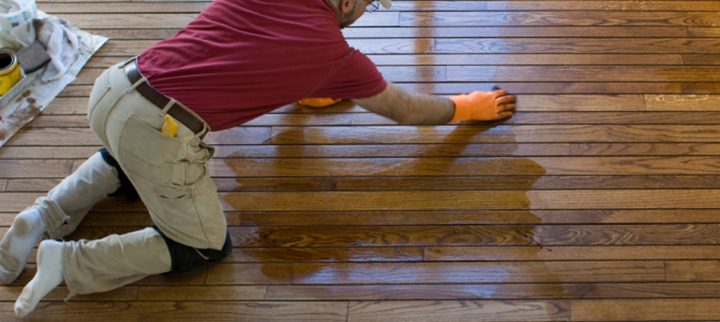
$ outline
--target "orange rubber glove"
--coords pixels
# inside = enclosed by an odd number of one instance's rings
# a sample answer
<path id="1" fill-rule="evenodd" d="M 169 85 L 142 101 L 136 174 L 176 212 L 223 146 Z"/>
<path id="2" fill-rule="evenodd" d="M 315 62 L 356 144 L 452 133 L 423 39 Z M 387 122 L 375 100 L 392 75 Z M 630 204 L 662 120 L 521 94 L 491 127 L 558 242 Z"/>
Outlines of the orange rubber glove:
<path id="1" fill-rule="evenodd" d="M 341 101 L 341 99 L 325 98 L 307 98 L 298 101 L 298 104 L 305 106 L 318 108 L 325 107 L 335 104 Z"/>
<path id="2" fill-rule="evenodd" d="M 476 91 L 470 94 L 451 96 L 450 98 L 455 105 L 455 113 L 450 123 L 456 123 L 464 121 L 492 121 L 510 117 L 514 111 L 514 107 L 515 97 L 509 95 L 503 90 L 496 90 L 498 91 L 484 92 Z M 503 109 L 503 104 L 512 104 L 510 109 Z"/>

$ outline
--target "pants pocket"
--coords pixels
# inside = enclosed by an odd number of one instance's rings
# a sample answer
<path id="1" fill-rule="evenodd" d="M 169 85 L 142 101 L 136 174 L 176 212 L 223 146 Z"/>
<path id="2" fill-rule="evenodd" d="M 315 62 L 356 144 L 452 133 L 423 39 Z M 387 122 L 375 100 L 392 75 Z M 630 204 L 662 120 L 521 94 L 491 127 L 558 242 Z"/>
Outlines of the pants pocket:
<path id="1" fill-rule="evenodd" d="M 156 128 L 138 119 L 134 116 L 130 116 L 127 120 L 120 135 L 117 160 L 130 179 L 149 181 L 155 186 L 181 185 L 184 180 L 185 172 L 181 159 L 184 149 L 184 143 L 182 139 L 165 136 Z"/>

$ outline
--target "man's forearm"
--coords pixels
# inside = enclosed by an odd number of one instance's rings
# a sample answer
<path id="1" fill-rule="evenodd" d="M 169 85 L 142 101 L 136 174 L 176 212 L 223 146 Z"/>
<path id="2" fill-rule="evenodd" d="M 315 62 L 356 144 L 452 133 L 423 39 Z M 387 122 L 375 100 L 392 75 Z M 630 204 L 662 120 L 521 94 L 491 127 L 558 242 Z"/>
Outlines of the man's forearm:
<path id="1" fill-rule="evenodd" d="M 373 97 L 361 99 L 355 99 L 356 103 L 368 110 L 392 119 L 402 124 L 432 125 L 439 124 L 447 124 L 452 118 L 455 111 L 455 106 L 449 98 L 417 93 L 412 93 L 405 90 L 396 85 L 389 83 L 385 91 Z"/>

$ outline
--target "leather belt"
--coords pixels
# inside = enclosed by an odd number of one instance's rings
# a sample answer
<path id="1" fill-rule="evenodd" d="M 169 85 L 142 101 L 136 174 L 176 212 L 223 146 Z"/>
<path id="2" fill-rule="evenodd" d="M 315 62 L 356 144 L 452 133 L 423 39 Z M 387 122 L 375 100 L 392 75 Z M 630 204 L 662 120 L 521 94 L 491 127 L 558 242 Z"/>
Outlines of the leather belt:
<path id="1" fill-rule="evenodd" d="M 178 103 L 175 103 L 168 109 L 167 114 L 171 116 L 178 121 L 190 129 L 193 133 L 198 134 L 203 131 L 205 126 L 203 121 L 199 119 L 184 107 Z M 167 104 L 171 99 L 156 90 L 146 81 L 136 87 L 137 92 L 160 109 L 164 109 Z M 125 73 L 132 84 L 136 83 L 138 81 L 143 77 L 138 68 L 136 60 L 133 60 L 123 67 Z"/>

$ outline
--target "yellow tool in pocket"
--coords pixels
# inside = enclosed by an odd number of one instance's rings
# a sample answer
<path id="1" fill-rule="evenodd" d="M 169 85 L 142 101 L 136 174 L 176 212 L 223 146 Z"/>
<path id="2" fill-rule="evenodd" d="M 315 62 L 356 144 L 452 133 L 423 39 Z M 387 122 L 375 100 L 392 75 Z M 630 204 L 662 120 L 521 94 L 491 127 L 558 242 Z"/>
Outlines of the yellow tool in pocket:
<path id="1" fill-rule="evenodd" d="M 171 137 L 175 137 L 177 134 L 179 127 L 178 123 L 169 115 L 164 115 L 164 122 L 161 128 L 161 133 L 166 136 Z"/>

